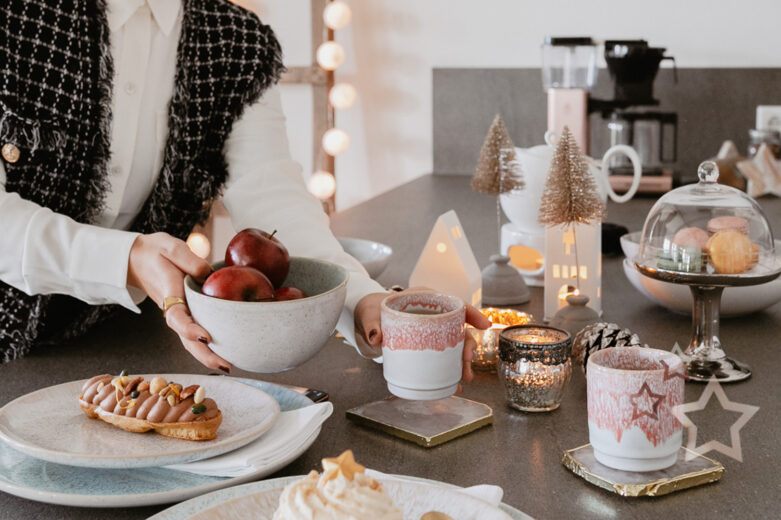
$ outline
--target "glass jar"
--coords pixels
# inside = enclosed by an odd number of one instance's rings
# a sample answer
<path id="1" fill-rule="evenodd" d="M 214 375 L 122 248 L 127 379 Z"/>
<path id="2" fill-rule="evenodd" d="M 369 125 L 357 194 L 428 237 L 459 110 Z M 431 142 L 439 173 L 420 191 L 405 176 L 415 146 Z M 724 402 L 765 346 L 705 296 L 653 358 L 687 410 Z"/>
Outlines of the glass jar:
<path id="1" fill-rule="evenodd" d="M 753 158 L 757 153 L 762 144 L 766 144 L 776 159 L 781 159 L 781 133 L 777 131 L 768 129 L 750 129 L 749 133 L 748 158 Z"/>
<path id="2" fill-rule="evenodd" d="M 488 329 L 482 330 L 467 325 L 467 329 L 473 336 L 476 342 L 476 347 L 472 365 L 473 369 L 480 371 L 493 371 L 497 369 L 499 332 L 509 326 L 529 323 L 534 318 L 529 314 L 513 309 L 505 309 L 490 307 L 480 308 L 481 313 L 493 323 Z"/>
<path id="3" fill-rule="evenodd" d="M 568 332 L 544 325 L 528 324 L 505 328 L 500 334 L 499 343 L 500 349 L 498 375 L 504 386 L 507 404 L 514 409 L 526 412 L 546 412 L 558 408 L 572 373 L 571 354 L 571 337 Z"/>

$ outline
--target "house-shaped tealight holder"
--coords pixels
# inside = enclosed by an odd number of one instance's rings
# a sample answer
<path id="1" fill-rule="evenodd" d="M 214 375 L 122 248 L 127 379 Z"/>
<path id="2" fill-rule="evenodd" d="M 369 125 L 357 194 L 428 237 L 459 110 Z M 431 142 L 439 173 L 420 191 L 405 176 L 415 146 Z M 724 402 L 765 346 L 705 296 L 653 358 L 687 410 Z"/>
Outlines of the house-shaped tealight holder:
<path id="1" fill-rule="evenodd" d="M 482 281 L 481 272 L 455 211 L 451 210 L 438 217 L 409 281 L 409 287 L 424 286 L 440 292 L 453 295 L 461 298 L 467 303 L 479 308 L 482 298 Z"/>
<path id="2" fill-rule="evenodd" d="M 578 223 L 567 226 L 548 226 L 545 231 L 544 320 L 549 322 L 559 309 L 567 305 L 566 297 L 571 294 L 580 293 L 589 297 L 588 307 L 593 308 L 601 317 L 601 277 L 602 273 L 601 250 L 601 224 L 597 222 L 593 224 Z"/>

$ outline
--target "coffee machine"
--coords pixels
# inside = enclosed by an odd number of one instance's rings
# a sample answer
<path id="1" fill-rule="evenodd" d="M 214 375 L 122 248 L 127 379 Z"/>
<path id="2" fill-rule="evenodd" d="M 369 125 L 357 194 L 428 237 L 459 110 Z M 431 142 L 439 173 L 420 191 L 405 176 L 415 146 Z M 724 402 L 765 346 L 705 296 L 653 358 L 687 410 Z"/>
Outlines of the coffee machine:
<path id="1" fill-rule="evenodd" d="M 673 187 L 673 164 L 677 158 L 677 113 L 648 109 L 659 105 L 659 101 L 653 97 L 653 86 L 661 61 L 672 60 L 674 79 L 677 83 L 677 74 L 674 57 L 664 55 L 666 48 L 650 47 L 646 40 L 609 40 L 604 43 L 604 56 L 611 79 L 614 85 L 614 98 L 609 100 L 589 98 L 589 113 L 600 112 L 608 138 L 608 147 L 620 144 L 629 145 L 639 153 L 643 167 L 643 175 L 638 192 L 645 193 L 664 193 Z M 624 157 L 615 157 L 610 164 L 610 183 L 614 190 L 621 191 L 631 184 L 631 166 Z"/>

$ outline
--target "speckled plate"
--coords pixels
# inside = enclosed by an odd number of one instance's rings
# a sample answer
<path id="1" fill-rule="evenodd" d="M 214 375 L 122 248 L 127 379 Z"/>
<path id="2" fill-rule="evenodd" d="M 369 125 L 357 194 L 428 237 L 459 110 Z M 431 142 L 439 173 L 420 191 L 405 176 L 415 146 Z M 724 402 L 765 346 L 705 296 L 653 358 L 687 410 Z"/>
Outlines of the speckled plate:
<path id="1" fill-rule="evenodd" d="M 87 507 L 131 507 L 173 503 L 208 493 L 212 491 L 258 479 L 273 473 L 284 467 L 304 453 L 316 439 L 320 431 L 319 427 L 308 440 L 294 453 L 242 477 L 226 478 L 202 476 L 163 468 L 139 468 L 130 472 L 119 469 L 98 469 L 67 466 L 44 461 L 23 454 L 0 442 L 0 490 L 27 499 L 61 505 Z M 277 401 L 283 411 L 293 410 L 312 405 L 311 401 L 299 393 L 281 386 L 253 380 L 235 379 L 247 383 L 268 393 Z"/>
<path id="2" fill-rule="evenodd" d="M 448 514 L 458 519 L 503 520 L 531 520 L 528 515 L 505 504 L 495 507 L 483 501 L 460 492 L 457 486 L 430 480 L 411 477 L 397 476 L 382 483 L 396 505 L 402 508 L 405 519 L 416 520 L 424 513 L 434 510 Z M 239 520 L 245 519 L 260 520 L 271 520 L 283 488 L 288 484 L 303 477 L 299 476 L 273 479 L 225 489 L 194 498 L 165 510 L 149 518 L 149 520 Z"/>
<path id="3" fill-rule="evenodd" d="M 223 419 L 216 439 L 207 441 L 191 441 L 169 438 L 154 433 L 140 434 L 127 432 L 101 421 L 88 418 L 80 409 L 77 399 L 84 381 L 74 381 L 39 390 L 18 398 L 0 409 L 0 439 L 22 453 L 47 461 L 73 466 L 116 469 L 123 468 L 153 467 L 190 462 L 226 453 L 249 443 L 271 428 L 279 415 L 280 407 L 276 400 L 264 391 L 227 378 L 181 374 L 161 374 L 168 381 L 175 381 L 187 386 L 195 384 L 203 386 L 208 396 L 214 399 L 222 411 Z M 143 375 L 147 380 L 155 375 Z"/>

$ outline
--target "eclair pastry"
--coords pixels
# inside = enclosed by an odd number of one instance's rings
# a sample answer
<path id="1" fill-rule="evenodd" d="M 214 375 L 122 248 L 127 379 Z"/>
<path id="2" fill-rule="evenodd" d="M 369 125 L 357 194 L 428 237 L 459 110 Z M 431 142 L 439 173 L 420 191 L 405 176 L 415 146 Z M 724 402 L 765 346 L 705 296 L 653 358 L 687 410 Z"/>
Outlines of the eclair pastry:
<path id="1" fill-rule="evenodd" d="M 222 414 L 214 400 L 206 397 L 204 388 L 197 385 L 185 387 L 177 383 L 166 381 L 158 376 L 147 382 L 140 376 L 130 376 L 123 372 L 118 377 L 108 374 L 98 375 L 88 380 L 83 386 L 78 400 L 81 408 L 88 417 L 101 420 L 130 432 L 140 433 L 152 430 L 164 436 L 188 440 L 207 440 L 216 438 L 218 429 L 222 421 Z"/>

